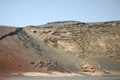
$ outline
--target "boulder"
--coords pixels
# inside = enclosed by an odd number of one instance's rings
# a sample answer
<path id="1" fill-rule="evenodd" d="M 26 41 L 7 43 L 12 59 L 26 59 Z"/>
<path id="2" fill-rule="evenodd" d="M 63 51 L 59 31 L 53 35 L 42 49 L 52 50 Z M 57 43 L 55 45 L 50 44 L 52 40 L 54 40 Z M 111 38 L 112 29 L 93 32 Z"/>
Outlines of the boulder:
<path id="1" fill-rule="evenodd" d="M 89 64 L 85 62 L 83 62 L 82 69 L 84 72 L 95 72 L 95 67 L 94 67 Z"/>

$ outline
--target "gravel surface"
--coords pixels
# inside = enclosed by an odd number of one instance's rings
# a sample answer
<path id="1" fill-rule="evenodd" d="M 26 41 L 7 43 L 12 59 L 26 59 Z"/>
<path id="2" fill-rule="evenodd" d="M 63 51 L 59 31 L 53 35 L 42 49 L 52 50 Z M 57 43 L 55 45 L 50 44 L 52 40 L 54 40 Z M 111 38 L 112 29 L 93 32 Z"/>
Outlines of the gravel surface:
<path id="1" fill-rule="evenodd" d="M 7 80 L 120 80 L 120 76 L 113 76 L 115 77 L 111 76 L 113 77 L 107 76 L 87 76 L 73 77 L 34 77 L 30 76 L 28 77 L 16 77 L 18 78 L 14 77 L 16 78 L 6 79 Z"/>
<path id="2" fill-rule="evenodd" d="M 120 62 L 118 62 L 114 60 L 108 59 L 110 58 L 102 57 L 96 57 L 98 58 L 93 58 L 93 60 L 94 60 L 104 68 L 104 69 L 114 71 L 120 71 Z"/>

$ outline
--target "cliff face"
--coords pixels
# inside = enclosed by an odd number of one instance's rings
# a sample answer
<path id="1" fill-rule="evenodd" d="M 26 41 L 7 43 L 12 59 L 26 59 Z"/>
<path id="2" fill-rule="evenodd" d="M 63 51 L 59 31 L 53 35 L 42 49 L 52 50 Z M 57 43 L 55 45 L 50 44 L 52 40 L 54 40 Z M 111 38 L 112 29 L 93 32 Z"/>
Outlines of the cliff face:
<path id="1" fill-rule="evenodd" d="M 82 58 L 89 56 L 106 56 L 114 59 L 118 61 L 120 61 L 120 26 L 120 21 L 112 22 L 93 23 L 87 23 L 73 22 L 69 21 L 67 22 L 60 22 L 50 23 L 45 25 L 34 27 L 35 26 L 31 26 L 24 28 L 25 31 L 31 35 L 43 41 L 48 45 L 53 48 L 56 48 L 63 51 L 67 52 L 69 54 L 73 55 L 77 57 L 84 57 Z"/>

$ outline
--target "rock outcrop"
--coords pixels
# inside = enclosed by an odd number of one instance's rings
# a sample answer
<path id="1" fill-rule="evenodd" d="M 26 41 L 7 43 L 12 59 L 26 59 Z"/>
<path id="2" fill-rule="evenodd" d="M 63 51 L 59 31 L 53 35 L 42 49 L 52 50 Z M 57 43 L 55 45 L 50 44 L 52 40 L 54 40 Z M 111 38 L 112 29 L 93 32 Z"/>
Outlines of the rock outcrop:
<path id="1" fill-rule="evenodd" d="M 40 61 L 38 62 L 37 62 L 35 66 L 41 68 L 47 68 L 47 70 L 57 71 L 64 72 L 66 71 L 61 67 L 58 65 L 56 61 Z"/>
<path id="2" fill-rule="evenodd" d="M 95 72 L 96 68 L 89 64 L 85 62 L 84 62 L 82 66 L 82 70 L 85 72 Z"/>

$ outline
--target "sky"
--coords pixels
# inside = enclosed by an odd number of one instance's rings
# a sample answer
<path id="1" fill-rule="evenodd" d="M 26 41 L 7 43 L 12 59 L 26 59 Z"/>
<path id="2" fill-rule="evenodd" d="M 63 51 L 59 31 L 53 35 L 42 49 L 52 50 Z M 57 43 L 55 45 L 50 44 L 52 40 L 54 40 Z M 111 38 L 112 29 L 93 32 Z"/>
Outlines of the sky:
<path id="1" fill-rule="evenodd" d="M 100 22 L 111 21 L 115 21 L 120 20 L 120 0 L 0 0 L 0 25 L 6 25 L 11 26 L 22 27 L 30 25 L 40 25 L 45 24 L 49 22 L 60 21 L 65 21 L 70 20 L 84 22 Z"/>

